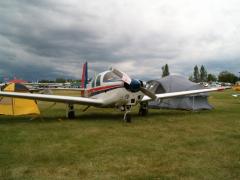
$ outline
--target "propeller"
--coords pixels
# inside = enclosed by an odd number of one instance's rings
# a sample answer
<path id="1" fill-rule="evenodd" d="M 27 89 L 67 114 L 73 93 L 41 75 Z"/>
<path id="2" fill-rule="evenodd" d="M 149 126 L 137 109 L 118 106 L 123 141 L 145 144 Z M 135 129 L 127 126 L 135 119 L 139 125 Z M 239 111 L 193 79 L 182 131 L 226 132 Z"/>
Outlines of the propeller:
<path id="1" fill-rule="evenodd" d="M 128 75 L 123 72 L 120 71 L 116 69 L 112 68 L 111 71 L 115 74 L 122 79 L 122 81 L 130 85 L 132 80 L 131 79 Z"/>
<path id="2" fill-rule="evenodd" d="M 148 96 L 152 99 L 154 100 L 158 97 L 156 95 L 147 89 L 143 87 L 140 88 L 140 89 L 144 94 Z"/>
<path id="3" fill-rule="evenodd" d="M 121 78 L 121 79 L 125 84 L 125 88 L 133 92 L 137 92 L 140 91 L 151 98 L 151 99 L 155 100 L 157 97 L 156 95 L 144 87 L 142 81 L 136 79 L 132 79 L 125 73 L 113 68 L 111 68 L 111 71 L 116 75 Z"/>

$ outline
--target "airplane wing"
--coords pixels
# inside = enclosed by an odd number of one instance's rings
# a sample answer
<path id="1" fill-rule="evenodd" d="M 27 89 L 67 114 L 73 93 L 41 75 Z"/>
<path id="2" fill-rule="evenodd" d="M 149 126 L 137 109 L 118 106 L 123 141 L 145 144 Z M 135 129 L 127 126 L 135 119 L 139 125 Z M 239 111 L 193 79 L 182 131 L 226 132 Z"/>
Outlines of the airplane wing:
<path id="1" fill-rule="evenodd" d="M 27 99 L 44 101 L 53 102 L 57 102 L 71 104 L 79 104 L 93 106 L 101 106 L 105 104 L 103 100 L 99 99 L 95 99 L 83 97 L 65 96 L 55 95 L 37 94 L 28 93 L 10 92 L 0 91 L 0 97 L 5 97 L 20 98 Z"/>
<path id="2" fill-rule="evenodd" d="M 37 92 L 45 90 L 57 90 L 72 91 L 82 91 L 86 89 L 83 88 L 28 88 L 30 92 Z"/>
<path id="3" fill-rule="evenodd" d="M 184 91 L 174 92 L 168 93 L 156 94 L 156 99 L 163 99 L 176 97 L 180 96 L 191 95 L 202 93 L 210 92 L 215 91 L 220 91 L 226 89 L 224 88 L 209 88 L 211 89 L 206 89 L 192 90 Z M 144 96 L 142 100 L 142 101 L 146 101 L 153 100 L 150 97 L 146 96 Z"/>
<path id="4" fill-rule="evenodd" d="M 76 91 L 82 91 L 86 89 L 82 88 L 43 88 L 41 89 L 52 90 L 63 90 Z"/>

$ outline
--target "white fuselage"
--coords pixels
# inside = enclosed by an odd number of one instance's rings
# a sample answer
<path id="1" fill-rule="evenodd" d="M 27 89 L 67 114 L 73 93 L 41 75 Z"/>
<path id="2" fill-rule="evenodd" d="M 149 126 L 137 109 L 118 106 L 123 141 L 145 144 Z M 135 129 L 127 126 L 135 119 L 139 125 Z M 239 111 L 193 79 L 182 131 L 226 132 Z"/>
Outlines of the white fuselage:
<path id="1" fill-rule="evenodd" d="M 144 95 L 141 91 L 137 92 L 132 92 L 126 89 L 123 82 L 118 80 L 106 81 L 106 77 L 110 71 L 106 71 L 102 73 L 101 73 L 94 79 L 93 79 L 91 84 L 91 88 L 87 89 L 85 95 L 94 99 L 104 99 L 105 105 L 102 107 L 118 107 L 128 105 L 132 106 L 137 104 L 140 103 Z"/>
<path id="2" fill-rule="evenodd" d="M 144 95 L 143 93 L 139 92 L 133 93 L 127 90 L 123 87 L 119 88 L 107 91 L 108 92 L 103 92 L 99 94 L 91 96 L 91 98 L 96 99 L 104 99 L 104 100 L 106 103 L 107 104 L 103 107 L 119 107 L 125 105 L 130 105 L 132 106 L 138 104 L 142 99 Z"/>

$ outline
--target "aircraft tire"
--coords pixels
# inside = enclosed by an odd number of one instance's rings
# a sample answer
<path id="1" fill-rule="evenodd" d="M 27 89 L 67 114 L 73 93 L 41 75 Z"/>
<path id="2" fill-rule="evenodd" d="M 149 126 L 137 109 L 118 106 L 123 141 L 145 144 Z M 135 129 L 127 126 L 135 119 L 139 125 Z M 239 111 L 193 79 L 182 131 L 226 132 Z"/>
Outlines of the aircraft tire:
<path id="1" fill-rule="evenodd" d="M 126 121 L 127 123 L 131 123 L 131 116 L 132 115 L 128 114 L 126 116 Z"/>
<path id="2" fill-rule="evenodd" d="M 70 111 L 69 113 L 68 111 L 68 118 L 70 119 L 74 119 L 75 117 L 75 112 L 74 111 Z"/>
<path id="3" fill-rule="evenodd" d="M 146 116 L 148 113 L 148 109 L 140 108 L 139 111 L 139 115 L 142 116 Z"/>

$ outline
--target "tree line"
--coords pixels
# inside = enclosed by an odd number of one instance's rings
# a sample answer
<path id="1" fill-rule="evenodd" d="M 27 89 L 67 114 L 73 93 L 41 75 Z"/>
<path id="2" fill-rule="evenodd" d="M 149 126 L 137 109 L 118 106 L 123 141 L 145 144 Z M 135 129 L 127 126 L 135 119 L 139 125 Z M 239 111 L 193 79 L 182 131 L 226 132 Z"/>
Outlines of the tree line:
<path id="1" fill-rule="evenodd" d="M 208 73 L 204 65 L 201 65 L 200 70 L 196 64 L 193 69 L 193 73 L 189 78 L 190 81 L 198 83 L 201 82 L 213 82 L 217 81 L 222 82 L 226 82 L 234 84 L 236 83 L 236 81 L 240 80 L 235 74 L 230 72 L 226 70 L 220 72 L 217 76 L 211 73 Z M 162 77 L 164 77 L 170 75 L 169 67 L 168 64 L 165 64 L 162 68 Z"/>
<path id="2" fill-rule="evenodd" d="M 216 81 L 230 83 L 235 84 L 239 79 L 235 74 L 230 72 L 226 70 L 220 72 L 217 76 L 211 73 L 208 73 L 206 69 L 202 64 L 199 71 L 199 69 L 197 65 L 196 64 L 193 70 L 193 75 L 190 76 L 189 79 L 190 80 L 197 83 L 200 82 L 214 82 Z"/>
<path id="3" fill-rule="evenodd" d="M 200 82 L 213 82 L 217 81 L 222 82 L 228 82 L 234 84 L 236 83 L 236 81 L 240 80 L 235 74 L 225 70 L 219 73 L 219 75 L 217 76 L 211 73 L 208 73 L 205 67 L 206 66 L 201 65 L 200 70 L 196 64 L 193 69 L 193 71 L 192 75 L 189 76 L 189 80 L 197 83 Z M 48 80 L 44 79 L 37 82 L 42 83 L 60 83 L 71 82 L 73 83 L 78 82 L 81 80 L 71 79 L 57 78 L 54 80 Z M 162 66 L 162 77 L 164 77 L 170 75 L 169 67 L 168 64 L 164 64 L 166 65 Z M 1 83 L 2 83 L 1 79 L 0 82 Z"/>
<path id="4" fill-rule="evenodd" d="M 58 78 L 54 79 L 56 80 L 50 80 L 42 79 L 44 80 L 39 80 L 38 83 L 63 83 L 69 82 L 73 83 L 78 82 L 81 80 L 72 79 Z"/>

